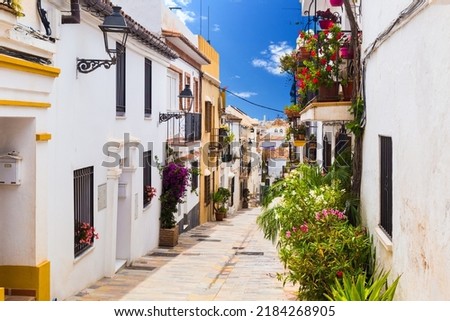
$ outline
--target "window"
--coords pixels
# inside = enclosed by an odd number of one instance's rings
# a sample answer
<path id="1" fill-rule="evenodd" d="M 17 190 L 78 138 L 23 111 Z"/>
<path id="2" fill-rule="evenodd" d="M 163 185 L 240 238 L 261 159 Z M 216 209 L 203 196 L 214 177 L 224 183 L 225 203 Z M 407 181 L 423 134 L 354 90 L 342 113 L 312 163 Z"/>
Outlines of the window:
<path id="1" fill-rule="evenodd" d="M 147 151 L 143 153 L 143 206 L 146 207 L 151 201 L 151 199 L 148 194 L 147 190 L 152 186 L 151 173 L 151 151 Z"/>
<path id="2" fill-rule="evenodd" d="M 186 142 L 192 142 L 197 141 L 201 139 L 201 114 L 191 113 L 186 113 L 185 116 L 185 138 Z"/>
<path id="3" fill-rule="evenodd" d="M 211 200 L 211 182 L 210 175 L 205 175 L 207 176 L 204 176 L 205 189 L 203 190 L 205 191 L 204 196 L 204 201 L 205 205 L 209 205 Z"/>
<path id="4" fill-rule="evenodd" d="M 234 176 L 231 180 L 231 184 L 229 185 L 231 185 L 230 190 L 231 194 L 230 201 L 230 206 L 233 206 L 234 204 L 234 198 L 235 184 L 235 180 Z"/>
<path id="5" fill-rule="evenodd" d="M 126 86 L 125 80 L 126 72 L 126 55 L 125 48 L 118 43 L 116 43 L 116 48 L 118 52 L 124 52 L 117 57 L 116 70 L 116 116 L 124 116 L 126 109 L 126 96 L 125 98 Z"/>
<path id="6" fill-rule="evenodd" d="M 392 169 L 392 138 L 388 137 L 380 136 L 380 205 L 380 227 L 392 238 Z"/>
<path id="7" fill-rule="evenodd" d="M 211 131 L 212 123 L 211 125 L 212 119 L 212 103 L 208 101 L 206 102 L 205 103 L 205 131 L 207 132 L 211 132 Z"/>
<path id="8" fill-rule="evenodd" d="M 94 227 L 93 210 L 94 203 L 93 178 L 93 174 L 94 170 L 92 166 L 80 169 L 74 171 L 74 254 L 76 258 L 93 245 L 94 239 L 93 235 L 89 239 L 89 235 L 85 232 Z"/>
<path id="9" fill-rule="evenodd" d="M 167 106 L 167 110 L 173 111 L 178 110 L 177 98 L 178 94 L 178 77 L 176 73 L 170 70 L 169 69 L 167 76 L 167 101 L 168 105 Z"/>
<path id="10" fill-rule="evenodd" d="M 145 68 L 144 75 L 145 79 L 144 84 L 145 82 L 144 95 L 144 113 L 145 117 L 149 117 L 151 115 L 152 111 L 152 63 L 149 59 L 145 59 Z"/>
<path id="11" fill-rule="evenodd" d="M 194 80 L 193 86 L 192 91 L 193 89 L 194 100 L 193 105 L 194 103 L 193 110 L 194 108 L 194 112 L 198 113 L 202 111 L 200 110 L 199 109 L 199 101 L 198 97 L 199 97 L 198 85 L 198 81 L 196 80 Z"/>
<path id="12" fill-rule="evenodd" d="M 191 189 L 192 191 L 197 189 L 199 184 L 198 180 L 199 174 L 198 175 L 199 167 L 199 162 L 197 161 L 195 161 L 191 163 L 192 174 L 191 177 Z"/>

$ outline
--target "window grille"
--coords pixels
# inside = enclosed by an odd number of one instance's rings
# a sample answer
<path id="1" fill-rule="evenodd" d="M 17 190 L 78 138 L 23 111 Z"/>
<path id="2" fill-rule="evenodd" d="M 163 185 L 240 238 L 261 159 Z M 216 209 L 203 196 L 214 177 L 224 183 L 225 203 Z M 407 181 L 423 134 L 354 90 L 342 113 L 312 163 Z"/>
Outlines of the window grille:
<path id="1" fill-rule="evenodd" d="M 380 136 L 380 205 L 380 226 L 388 235 L 388 236 L 392 237 L 392 196 L 393 192 L 392 187 L 392 169 L 393 171 L 392 162 L 392 138 Z"/>
<path id="2" fill-rule="evenodd" d="M 93 166 L 80 169 L 74 171 L 74 243 L 74 254 L 76 258 L 93 245 L 92 244 L 86 243 L 80 243 L 78 237 L 81 224 L 86 223 L 93 227 L 94 227 L 93 210 L 94 203 L 93 178 L 94 169 Z"/>
<path id="3" fill-rule="evenodd" d="M 116 70 L 116 115 L 121 116 L 125 115 L 126 109 L 126 55 L 125 48 L 118 43 L 116 43 L 116 48 L 118 52 L 124 52 L 117 57 Z"/>

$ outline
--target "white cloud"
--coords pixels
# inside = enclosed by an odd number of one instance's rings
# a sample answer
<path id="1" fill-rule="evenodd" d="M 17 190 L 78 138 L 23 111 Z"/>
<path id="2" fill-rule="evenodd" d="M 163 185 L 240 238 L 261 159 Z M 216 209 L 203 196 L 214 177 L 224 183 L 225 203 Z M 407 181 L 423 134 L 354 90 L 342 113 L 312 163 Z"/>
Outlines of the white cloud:
<path id="1" fill-rule="evenodd" d="M 164 0 L 164 4 L 168 7 L 181 7 L 181 9 L 172 10 L 176 15 L 184 24 L 195 21 L 195 13 L 192 11 L 184 10 L 186 9 L 185 7 L 191 3 L 191 0 Z"/>
<path id="2" fill-rule="evenodd" d="M 275 43 L 271 43 L 268 48 L 260 52 L 263 57 L 259 58 L 252 59 L 252 65 L 257 68 L 262 68 L 272 74 L 277 75 L 283 75 L 282 71 L 280 67 L 280 58 L 284 55 L 291 52 L 294 49 L 285 41 Z"/>
<path id="3" fill-rule="evenodd" d="M 212 30 L 212 31 L 216 32 L 220 31 L 220 25 L 218 24 L 214 24 Z"/>
<path id="4" fill-rule="evenodd" d="M 251 98 L 249 97 L 255 96 L 258 94 L 254 92 L 239 92 L 241 93 L 234 92 L 235 95 L 242 98 Z"/>

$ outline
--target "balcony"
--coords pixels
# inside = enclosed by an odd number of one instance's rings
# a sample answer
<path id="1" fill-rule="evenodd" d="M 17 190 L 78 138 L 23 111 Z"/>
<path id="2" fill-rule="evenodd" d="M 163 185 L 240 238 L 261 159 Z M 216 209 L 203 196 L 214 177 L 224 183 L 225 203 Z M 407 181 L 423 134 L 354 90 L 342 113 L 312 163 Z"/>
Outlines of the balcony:
<path id="1" fill-rule="evenodd" d="M 197 113 L 185 113 L 184 117 L 178 118 L 174 117 L 168 121 L 168 142 L 170 145 L 181 146 L 185 146 L 200 141 L 201 137 L 201 114 Z"/>
<path id="2" fill-rule="evenodd" d="M 300 113 L 300 121 L 304 122 L 307 121 L 320 121 L 324 122 L 341 121 L 349 121 L 353 120 L 353 115 L 348 111 L 351 106 L 351 101 L 342 101 L 320 102 L 314 101 L 306 106 Z"/>

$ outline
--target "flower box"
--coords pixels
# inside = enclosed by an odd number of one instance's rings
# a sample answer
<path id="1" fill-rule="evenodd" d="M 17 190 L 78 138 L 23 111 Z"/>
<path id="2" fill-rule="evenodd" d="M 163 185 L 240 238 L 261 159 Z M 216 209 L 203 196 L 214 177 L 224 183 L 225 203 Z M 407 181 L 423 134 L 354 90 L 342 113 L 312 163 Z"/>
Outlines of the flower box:
<path id="1" fill-rule="evenodd" d="M 175 227 L 169 229 L 167 228 L 160 228 L 159 239 L 159 244 L 160 246 L 169 247 L 173 247 L 177 245 L 178 244 L 179 232 L 179 228 L 177 224 Z"/>

